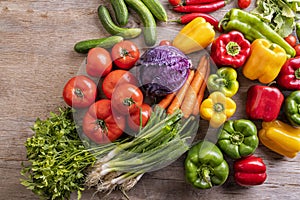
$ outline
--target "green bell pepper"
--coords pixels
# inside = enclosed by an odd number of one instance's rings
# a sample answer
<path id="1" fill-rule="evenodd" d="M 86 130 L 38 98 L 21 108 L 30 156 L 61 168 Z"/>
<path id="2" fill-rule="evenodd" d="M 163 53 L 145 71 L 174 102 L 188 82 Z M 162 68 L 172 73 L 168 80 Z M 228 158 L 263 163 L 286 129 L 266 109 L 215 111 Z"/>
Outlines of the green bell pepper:
<path id="1" fill-rule="evenodd" d="M 217 70 L 216 74 L 211 74 L 208 79 L 207 84 L 208 90 L 211 92 L 218 91 L 222 92 L 225 96 L 230 97 L 231 97 L 237 93 L 239 87 L 239 83 L 237 80 L 237 73 L 235 69 L 228 67 L 223 67 Z"/>
<path id="2" fill-rule="evenodd" d="M 224 160 L 223 155 L 220 149 L 214 144 L 210 142 L 206 141 L 201 141 L 194 145 L 189 151 L 187 157 L 185 161 L 185 168 L 186 178 L 188 182 L 192 184 L 195 188 L 206 189 L 210 188 L 213 186 L 221 185 L 227 180 L 229 172 L 229 168 L 228 163 Z"/>
<path id="3" fill-rule="evenodd" d="M 288 119 L 293 126 L 300 126 L 300 89 L 289 94 L 287 98 L 285 100 L 285 112 Z"/>
<path id="4" fill-rule="evenodd" d="M 238 159 L 242 157 L 245 157 L 252 154 L 256 149 L 258 147 L 259 141 L 257 134 L 257 129 L 254 123 L 249 120 L 244 119 L 240 119 L 238 120 L 229 120 L 225 122 L 223 127 L 219 130 L 218 139 L 217 143 L 221 150 L 232 159 Z"/>

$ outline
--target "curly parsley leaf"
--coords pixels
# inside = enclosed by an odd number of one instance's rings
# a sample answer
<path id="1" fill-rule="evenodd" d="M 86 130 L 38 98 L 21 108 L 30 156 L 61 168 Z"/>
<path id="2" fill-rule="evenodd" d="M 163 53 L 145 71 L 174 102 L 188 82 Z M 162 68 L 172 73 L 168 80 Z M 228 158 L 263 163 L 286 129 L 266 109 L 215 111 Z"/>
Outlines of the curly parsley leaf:
<path id="1" fill-rule="evenodd" d="M 77 133 L 77 128 L 78 128 L 72 118 L 72 112 L 71 108 L 59 108 L 59 113 L 57 114 L 51 112 L 49 118 L 45 120 L 42 120 L 38 118 L 32 128 L 35 134 L 24 143 L 27 151 L 28 166 L 23 163 L 21 173 L 25 178 L 21 180 L 21 184 L 25 186 L 43 199 L 69 199 L 72 192 L 78 191 L 77 192 L 79 200 L 81 197 L 81 193 L 84 189 L 84 171 L 87 167 L 95 162 L 96 158 L 86 149 Z"/>

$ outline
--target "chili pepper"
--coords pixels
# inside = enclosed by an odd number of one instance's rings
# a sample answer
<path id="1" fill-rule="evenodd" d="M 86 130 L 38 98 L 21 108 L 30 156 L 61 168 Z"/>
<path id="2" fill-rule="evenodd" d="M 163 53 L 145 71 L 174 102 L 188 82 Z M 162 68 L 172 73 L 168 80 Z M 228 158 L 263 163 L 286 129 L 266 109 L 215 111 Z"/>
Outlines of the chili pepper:
<path id="1" fill-rule="evenodd" d="M 274 43 L 271 43 L 265 39 L 256 39 L 251 45 L 251 51 L 250 55 L 243 68 L 243 72 L 244 76 L 251 80 L 258 79 L 262 83 L 266 84 L 272 82 L 278 75 L 287 58 L 285 51 L 278 45 Z"/>
<path id="2" fill-rule="evenodd" d="M 262 144 L 278 154 L 291 158 L 295 157 L 300 150 L 300 129 L 289 125 L 279 120 L 273 120 L 275 121 L 267 122 L 263 122 L 262 124 L 262 128 L 259 132 L 259 138 Z"/>
<path id="3" fill-rule="evenodd" d="M 169 3 L 174 6 L 183 5 L 194 5 L 203 4 L 210 3 L 218 1 L 223 1 L 221 0 L 169 0 Z"/>
<path id="4" fill-rule="evenodd" d="M 219 66 L 231 66 L 235 68 L 239 68 L 239 67 L 243 66 L 246 60 L 250 54 L 250 42 L 244 38 L 243 34 L 237 31 L 230 31 L 229 33 L 225 34 L 221 34 L 218 38 L 213 41 L 211 48 L 211 56 L 214 62 Z"/>
<path id="5" fill-rule="evenodd" d="M 218 136 L 218 141 L 217 143 L 221 150 L 232 159 L 239 159 L 239 158 L 248 156 L 254 153 L 254 152 L 258 146 L 259 142 L 259 140 L 257 134 L 257 129 L 254 123 L 249 120 L 244 119 L 234 120 L 229 120 L 224 123 L 224 126 L 220 130 Z"/>
<path id="6" fill-rule="evenodd" d="M 251 42 L 257 39 L 261 38 L 269 40 L 269 41 L 277 44 L 283 48 L 286 52 L 288 54 L 292 57 L 293 57 L 297 54 L 296 53 L 295 49 L 291 46 L 278 34 L 267 24 L 263 22 L 260 18 L 246 11 L 239 9 L 234 8 L 227 12 L 223 18 L 220 22 L 220 26 L 222 26 L 223 30 L 227 32 L 234 30 L 235 30 L 239 31 L 243 33 L 246 39 L 247 39 Z"/>
<path id="7" fill-rule="evenodd" d="M 225 121 L 235 113 L 236 109 L 236 105 L 234 101 L 230 98 L 225 96 L 223 93 L 217 91 L 212 93 L 211 93 L 208 98 L 204 100 L 200 106 L 200 115 L 203 119 L 208 120 L 209 120 L 210 124 L 211 127 L 216 128 L 220 127 Z"/>
<path id="8" fill-rule="evenodd" d="M 173 46 L 177 48 L 183 52 L 183 53 L 187 54 L 204 49 L 205 48 L 213 41 L 215 36 L 215 32 L 212 25 L 205 20 L 205 19 L 201 17 L 197 17 L 190 22 L 182 28 L 173 41 Z"/>
<path id="9" fill-rule="evenodd" d="M 190 22 L 194 19 L 198 17 L 202 17 L 203 18 L 213 26 L 214 26 L 214 27 L 217 31 L 222 32 L 222 28 L 220 27 L 219 26 L 219 21 L 217 19 L 210 15 L 205 13 L 191 13 L 183 15 L 177 20 L 175 21 L 181 24 L 186 24 Z"/>
<path id="10" fill-rule="evenodd" d="M 228 177 L 229 172 L 229 168 L 228 164 L 224 159 L 223 155 L 219 148 L 214 144 L 208 141 L 203 140 L 199 142 L 193 146 L 191 148 L 188 152 L 187 158 L 185 160 L 185 172 L 187 181 L 197 188 L 202 189 L 208 189 L 214 186 L 222 185 L 226 181 Z"/>
<path id="11" fill-rule="evenodd" d="M 223 67 L 219 69 L 218 69 L 216 73 L 217 74 L 211 74 L 208 79 L 207 83 L 207 87 L 210 92 L 217 91 L 219 91 L 225 94 L 226 97 L 230 97 L 234 96 L 237 92 L 239 87 L 239 83 L 237 80 L 237 73 L 233 68 L 227 67 Z"/>
<path id="12" fill-rule="evenodd" d="M 278 88 L 274 87 L 259 85 L 253 85 L 248 89 L 247 93 L 246 108 L 246 112 L 250 119 L 260 119 L 264 121 L 271 121 L 275 120 L 278 116 L 284 99 L 284 97 L 280 90 Z"/>
<path id="13" fill-rule="evenodd" d="M 277 78 L 277 83 L 283 88 L 289 90 L 300 90 L 300 57 L 294 57 L 296 58 L 291 58 L 287 60 L 281 69 L 281 70 Z"/>
<path id="14" fill-rule="evenodd" d="M 300 89 L 289 94 L 285 100 L 285 112 L 288 119 L 293 126 L 295 126 L 299 127 L 300 125 Z"/>
<path id="15" fill-rule="evenodd" d="M 195 12 L 206 13 L 213 12 L 222 8 L 226 5 L 227 5 L 227 1 L 215 1 L 217 2 L 207 3 L 208 4 L 191 5 L 182 6 L 182 5 L 174 7 L 173 10 L 177 12 L 188 13 Z"/>
<path id="16" fill-rule="evenodd" d="M 234 174 L 235 182 L 240 185 L 243 186 L 250 186 L 259 185 L 265 182 L 265 181 L 267 177 L 266 170 L 266 166 L 262 159 L 262 158 L 252 155 L 235 161 L 234 164 Z"/>

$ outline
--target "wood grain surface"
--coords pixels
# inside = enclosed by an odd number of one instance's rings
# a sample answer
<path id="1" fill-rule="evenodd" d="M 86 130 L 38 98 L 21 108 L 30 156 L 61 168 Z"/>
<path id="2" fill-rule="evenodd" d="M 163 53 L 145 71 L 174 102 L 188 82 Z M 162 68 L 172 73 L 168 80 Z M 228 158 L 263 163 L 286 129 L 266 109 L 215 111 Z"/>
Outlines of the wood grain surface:
<path id="1" fill-rule="evenodd" d="M 24 146 L 25 140 L 33 134 L 30 128 L 37 117 L 44 118 L 48 116 L 49 111 L 55 111 L 57 107 L 65 105 L 62 98 L 62 88 L 69 78 L 76 74 L 85 56 L 74 52 L 73 47 L 76 42 L 87 39 L 104 37 L 108 35 L 101 25 L 97 16 L 96 11 L 99 4 L 109 4 L 104 0 L 0 0 L 0 108 L 1 112 L 0 119 L 0 199 L 16 200 L 25 199 L 37 199 L 39 198 L 20 184 L 20 178 L 21 162 L 26 160 L 26 150 Z M 147 199 L 151 200 L 166 199 L 178 200 L 187 199 L 300 199 L 300 157 L 288 159 L 281 156 L 260 145 L 255 154 L 263 158 L 267 166 L 268 178 L 263 185 L 252 187 L 240 187 L 233 182 L 232 169 L 228 179 L 224 185 L 207 190 L 195 189 L 185 182 L 183 164 L 184 156 L 169 166 L 159 170 L 145 174 L 137 185 L 126 194 L 133 200 Z M 245 106 L 246 92 L 249 86 L 256 83 L 247 80 L 239 74 L 240 87 L 239 94 L 234 97 L 238 111 L 233 117 L 237 119 L 245 117 Z M 86 190 L 82 199 L 126 199 L 121 192 L 117 191 L 108 196 L 104 194 L 94 194 L 95 190 Z M 207 127 L 207 122 L 201 120 L 199 134 L 196 139 L 203 137 L 210 137 Z M 236 0 L 212 15 L 220 19 L 231 7 L 236 6 Z M 129 26 L 140 26 L 140 21 L 131 9 L 131 14 Z M 158 27 L 168 27 L 178 31 L 182 26 L 170 23 L 158 23 Z M 167 10 L 170 19 L 180 15 L 171 11 L 167 0 L 162 0 Z M 76 195 L 72 195 L 72 199 L 76 199 Z M 166 34 L 166 39 L 170 39 Z"/>

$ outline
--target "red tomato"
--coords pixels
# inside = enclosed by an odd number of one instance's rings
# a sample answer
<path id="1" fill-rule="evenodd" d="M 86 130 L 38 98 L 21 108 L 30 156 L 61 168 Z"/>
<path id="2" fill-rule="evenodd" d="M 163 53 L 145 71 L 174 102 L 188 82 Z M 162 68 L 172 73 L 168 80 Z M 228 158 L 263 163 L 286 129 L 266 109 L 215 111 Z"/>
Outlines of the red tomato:
<path id="1" fill-rule="evenodd" d="M 160 40 L 159 46 L 167 45 L 170 46 L 172 45 L 170 41 L 168 40 L 162 40 L 161 42 Z"/>
<path id="2" fill-rule="evenodd" d="M 174 6 L 182 5 L 181 4 L 181 0 L 169 0 L 169 3 Z"/>
<path id="3" fill-rule="evenodd" d="M 119 69 L 121 70 L 115 70 L 109 73 L 104 79 L 102 85 L 102 90 L 103 92 L 107 98 L 111 99 L 111 98 L 113 91 L 117 85 L 121 84 L 128 83 L 135 85 L 137 85 L 137 80 L 133 74 L 128 71 Z"/>
<path id="4" fill-rule="evenodd" d="M 125 127 L 125 117 L 120 115 L 113 115 L 111 107 L 111 101 L 107 99 L 102 99 L 91 105 L 83 119 L 83 131 L 85 135 L 93 141 L 98 144 L 102 144 L 112 142 L 119 138 L 122 134 Z"/>
<path id="5" fill-rule="evenodd" d="M 295 36 L 291 34 L 289 35 L 288 36 L 284 38 L 286 42 L 290 44 L 292 47 L 296 46 L 297 42 L 297 40 L 296 36 Z"/>
<path id="6" fill-rule="evenodd" d="M 139 58 L 140 55 L 138 47 L 132 42 L 128 40 L 124 40 L 124 41 L 118 43 L 113 46 L 111 53 L 113 61 L 117 67 L 121 68 L 122 69 L 129 69 L 133 67 L 136 62 Z"/>
<path id="7" fill-rule="evenodd" d="M 87 58 L 86 71 L 88 75 L 95 77 L 102 77 L 107 75 L 112 69 L 112 62 L 110 54 L 106 49 L 98 47 L 94 48 L 92 48 L 88 53 Z"/>
<path id="8" fill-rule="evenodd" d="M 112 101 L 112 105 L 114 109 L 113 111 L 119 112 L 120 113 L 124 115 L 127 115 L 135 110 L 135 106 L 139 107 L 142 105 L 143 101 L 143 95 L 141 91 L 137 86 L 127 83 L 124 84 L 121 84 L 116 87 L 113 92 L 111 100 Z"/>
<path id="9" fill-rule="evenodd" d="M 145 126 L 149 119 L 152 111 L 151 107 L 149 105 L 144 103 L 141 107 L 135 107 L 134 111 L 127 117 L 127 123 L 131 130 L 136 131 L 138 131 L 140 127 L 140 124 L 143 128 Z M 140 118 L 140 114 L 142 114 L 142 118 L 141 118 Z M 142 119 L 142 124 L 140 120 Z"/>
<path id="10" fill-rule="evenodd" d="M 238 0 L 238 7 L 242 9 L 248 8 L 250 6 L 251 2 L 251 0 Z"/>
<path id="11" fill-rule="evenodd" d="M 300 44 L 296 44 L 298 45 L 294 46 L 294 48 L 296 52 L 296 56 L 300 56 Z"/>
<path id="12" fill-rule="evenodd" d="M 66 104 L 72 107 L 77 108 L 84 108 L 90 106 L 93 102 L 94 104 L 97 94 L 97 87 L 93 80 L 85 76 L 81 75 L 71 78 L 65 85 L 63 91 L 63 97 Z"/>

